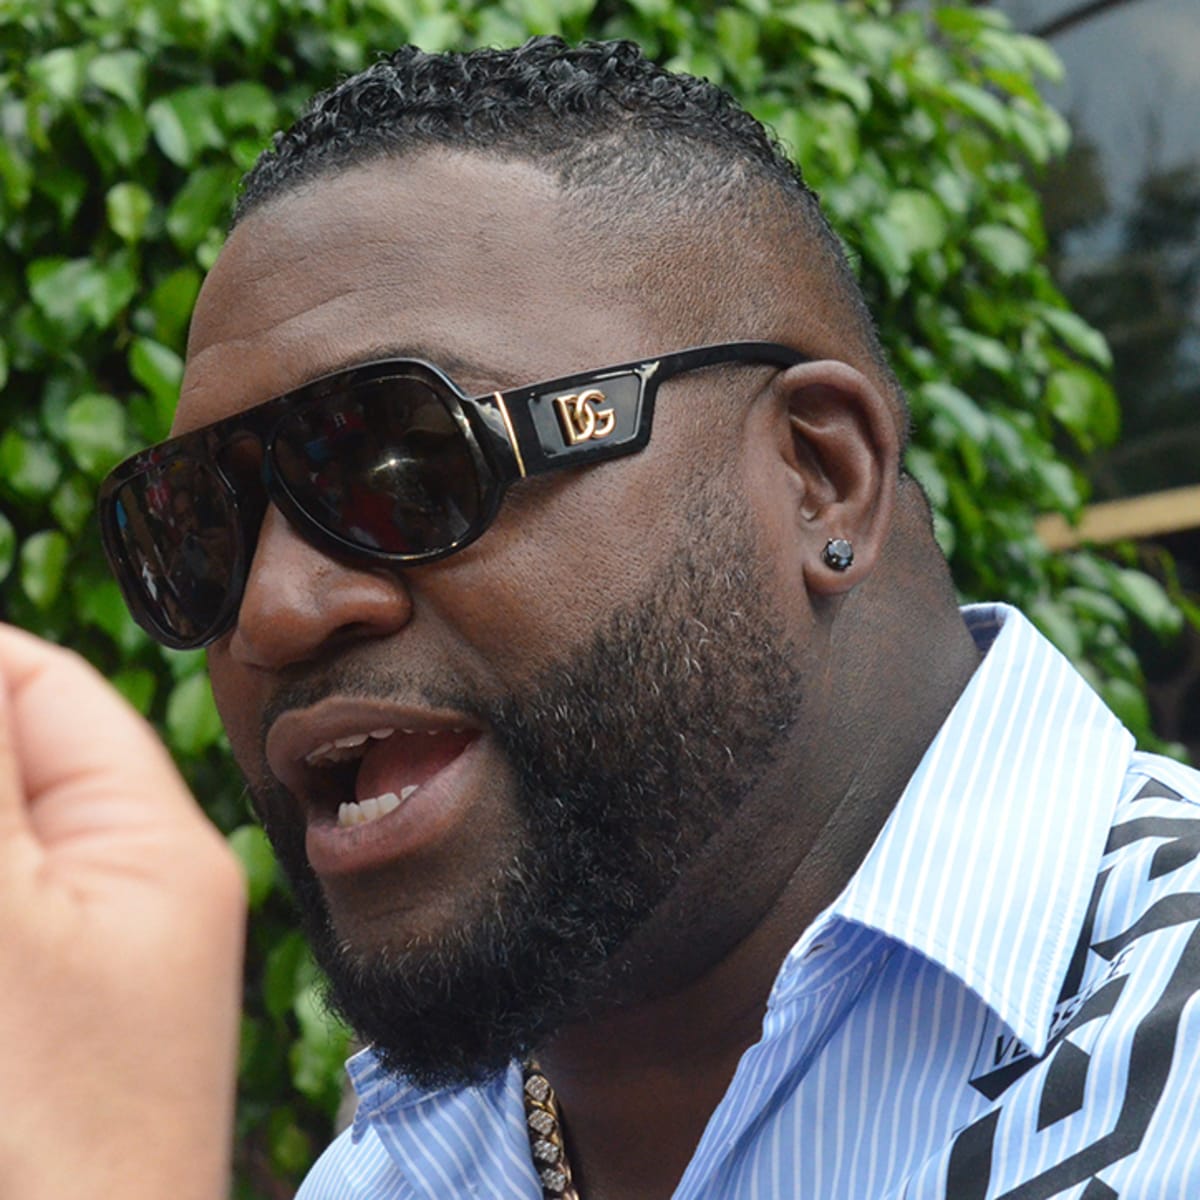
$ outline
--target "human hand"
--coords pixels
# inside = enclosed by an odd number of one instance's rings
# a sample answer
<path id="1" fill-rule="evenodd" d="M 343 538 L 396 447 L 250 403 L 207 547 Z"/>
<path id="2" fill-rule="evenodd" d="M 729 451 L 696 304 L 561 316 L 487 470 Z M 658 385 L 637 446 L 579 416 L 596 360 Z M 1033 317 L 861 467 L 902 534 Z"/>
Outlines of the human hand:
<path id="1" fill-rule="evenodd" d="M 204 819 L 151 729 L 79 657 L 0 624 L 0 1115 L 0 1197 L 4 1200 L 148 1199 L 209 1200 L 228 1195 L 244 919 L 244 887 L 235 860 L 217 831 Z"/>

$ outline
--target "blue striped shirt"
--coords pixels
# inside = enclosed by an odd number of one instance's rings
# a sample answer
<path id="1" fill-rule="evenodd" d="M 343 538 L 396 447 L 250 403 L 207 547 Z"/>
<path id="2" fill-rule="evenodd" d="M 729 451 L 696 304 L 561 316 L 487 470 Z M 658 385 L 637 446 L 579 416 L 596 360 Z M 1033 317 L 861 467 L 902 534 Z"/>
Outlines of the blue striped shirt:
<path id="1" fill-rule="evenodd" d="M 1041 1200 L 1180 1200 L 1200 1194 L 1200 775 L 1180 764 L 1134 751 L 1133 739 L 1064 658 L 1016 611 L 995 604 L 965 609 L 966 620 L 986 656 L 924 757 L 866 859 L 837 900 L 802 933 L 777 974 L 759 1041 L 747 1050 L 676 1191 L 676 1200 L 927 1200 Z M 300 1192 L 301 1200 L 538 1200 L 516 1067 L 486 1087 L 427 1093 L 385 1073 L 367 1050 L 348 1065 L 360 1102 L 353 1125 L 326 1151 Z"/>

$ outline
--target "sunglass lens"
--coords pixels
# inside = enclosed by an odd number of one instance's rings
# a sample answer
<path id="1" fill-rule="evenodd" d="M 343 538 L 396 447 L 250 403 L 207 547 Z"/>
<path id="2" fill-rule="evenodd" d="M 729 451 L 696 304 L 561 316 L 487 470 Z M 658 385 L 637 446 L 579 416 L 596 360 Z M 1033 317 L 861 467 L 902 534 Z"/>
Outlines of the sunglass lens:
<path id="1" fill-rule="evenodd" d="M 374 380 L 337 395 L 326 396 L 288 415 L 276 431 L 273 454 L 274 470 L 297 504 L 319 525 L 351 545 L 388 554 L 425 554 L 453 547 L 475 523 L 482 507 L 480 474 L 469 441 L 434 385 L 418 377 L 401 376 Z"/>
<path id="2" fill-rule="evenodd" d="M 148 469 L 122 485 L 113 498 L 112 512 L 115 536 L 125 561 L 120 576 L 136 612 L 141 608 L 177 643 L 198 644 L 209 638 L 227 606 L 239 556 L 237 530 L 232 497 L 214 470 L 205 463 L 178 455 Z"/>

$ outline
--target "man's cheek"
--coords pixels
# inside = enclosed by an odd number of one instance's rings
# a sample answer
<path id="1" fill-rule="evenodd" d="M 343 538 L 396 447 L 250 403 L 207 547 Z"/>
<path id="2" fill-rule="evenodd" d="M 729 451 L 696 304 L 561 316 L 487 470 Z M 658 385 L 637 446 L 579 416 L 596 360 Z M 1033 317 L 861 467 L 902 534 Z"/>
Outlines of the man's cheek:
<path id="1" fill-rule="evenodd" d="M 251 787 L 257 786 L 267 771 L 263 753 L 263 731 L 259 728 L 261 708 L 252 683 L 245 672 L 236 672 L 225 648 L 228 636 L 208 652 L 207 660 L 214 701 L 237 763 Z"/>

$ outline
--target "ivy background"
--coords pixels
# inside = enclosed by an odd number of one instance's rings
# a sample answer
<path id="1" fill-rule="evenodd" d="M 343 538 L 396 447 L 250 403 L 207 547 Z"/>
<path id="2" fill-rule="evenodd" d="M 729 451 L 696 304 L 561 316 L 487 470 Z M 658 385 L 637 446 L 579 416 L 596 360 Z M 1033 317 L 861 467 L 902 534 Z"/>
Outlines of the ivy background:
<path id="1" fill-rule="evenodd" d="M 1120 421 L 1105 340 L 1069 308 L 1048 274 L 1038 176 L 1067 149 L 1067 123 L 1039 98 L 1038 85 L 1061 73 L 1053 51 L 986 7 L 859 0 L 223 0 L 0 0 L 0 614 L 83 653 L 158 727 L 200 799 L 246 865 L 253 911 L 246 979 L 234 1195 L 241 1200 L 286 1198 L 331 1135 L 348 1035 L 322 1012 L 317 974 L 295 929 L 285 888 L 233 770 L 200 654 L 161 651 L 130 620 L 101 558 L 93 502 L 98 481 L 122 455 L 166 435 L 178 391 L 188 318 L 203 275 L 219 251 L 239 177 L 311 94 L 405 41 L 433 50 L 519 42 L 531 33 L 634 38 L 662 63 L 719 81 L 776 131 L 804 168 L 851 253 L 912 406 L 916 432 L 907 465 L 932 498 L 938 534 L 964 599 L 1004 599 L 1021 606 L 1079 667 L 1145 745 L 1156 747 L 1134 638 L 1173 636 L 1200 611 L 1176 586 L 1168 559 L 1147 575 L 1130 547 L 1050 554 L 1034 535 L 1034 517 L 1052 511 L 1076 517 L 1087 498 L 1085 457 L 1117 439 Z"/>

